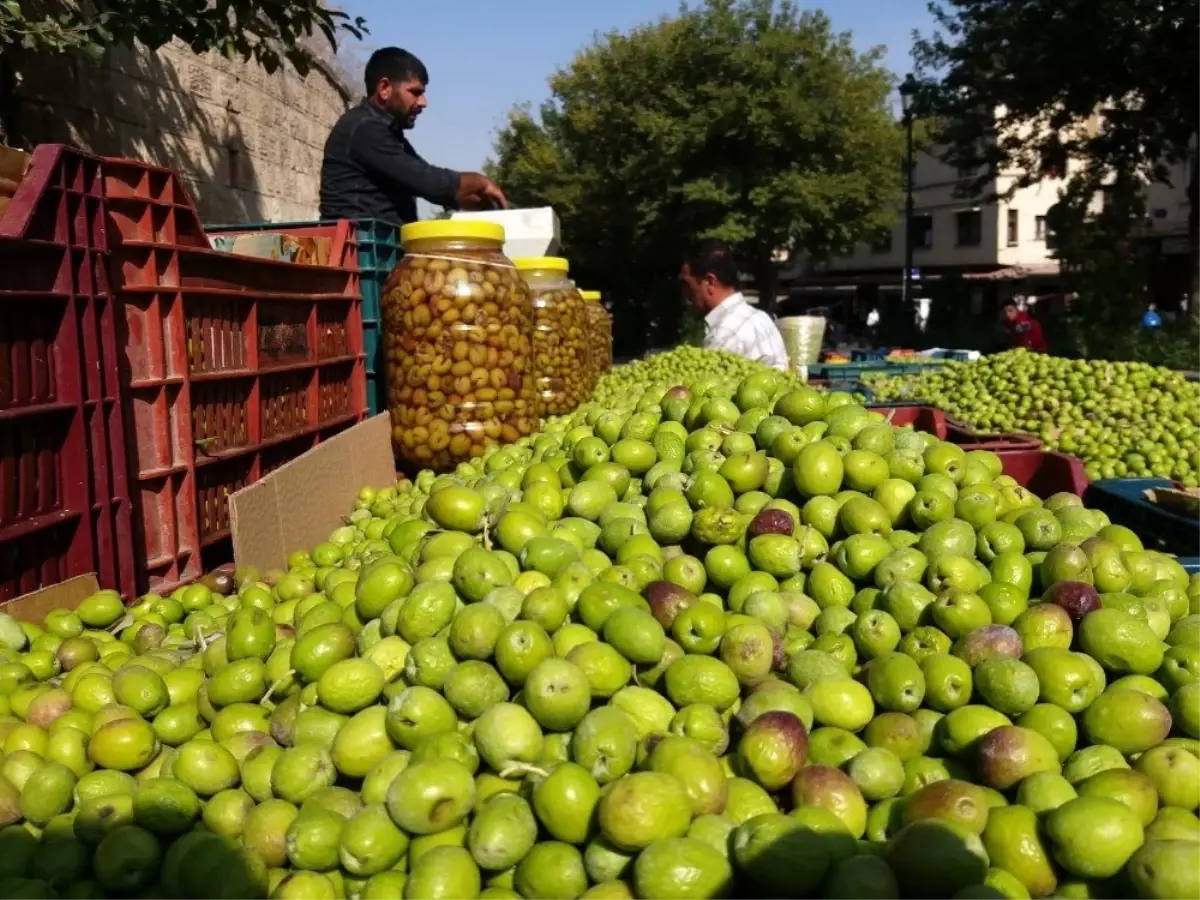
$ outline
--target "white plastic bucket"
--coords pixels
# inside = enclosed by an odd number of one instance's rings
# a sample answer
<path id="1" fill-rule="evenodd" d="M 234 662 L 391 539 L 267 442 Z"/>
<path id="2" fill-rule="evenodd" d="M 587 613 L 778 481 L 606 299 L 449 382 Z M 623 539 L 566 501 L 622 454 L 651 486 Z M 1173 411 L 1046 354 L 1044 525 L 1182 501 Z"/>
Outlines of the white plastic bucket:
<path id="1" fill-rule="evenodd" d="M 780 319 L 777 323 L 789 360 L 789 366 L 792 371 L 800 371 L 818 362 L 825 331 L 826 321 L 825 317 L 809 316 L 795 316 Z"/>

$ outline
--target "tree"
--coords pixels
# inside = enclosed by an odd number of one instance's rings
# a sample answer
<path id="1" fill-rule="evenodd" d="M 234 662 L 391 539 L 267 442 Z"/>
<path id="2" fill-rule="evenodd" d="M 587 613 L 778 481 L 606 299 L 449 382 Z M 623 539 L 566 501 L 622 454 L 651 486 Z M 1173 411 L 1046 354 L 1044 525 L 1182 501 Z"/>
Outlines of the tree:
<path id="1" fill-rule="evenodd" d="M 767 309 L 774 308 L 779 250 L 821 258 L 847 251 L 892 224 L 899 187 L 904 139 L 887 105 L 893 79 L 879 64 L 881 51 L 856 52 L 848 34 L 834 33 L 824 14 L 799 11 L 790 0 L 705 0 L 698 7 L 682 6 L 677 16 L 624 33 L 605 34 L 550 79 L 552 96 L 536 117 L 528 107 L 516 109 L 498 136 L 489 170 L 516 203 L 556 206 L 578 281 L 616 294 L 618 321 L 644 339 L 651 324 L 673 339 L 680 311 L 675 280 L 682 253 L 693 237 L 724 238 L 738 249 Z"/>
<path id="2" fill-rule="evenodd" d="M 1063 289 L 1087 299 L 1089 304 L 1087 323 L 1097 333 L 1127 332 L 1137 326 L 1142 314 L 1141 292 L 1146 276 L 1144 261 L 1129 239 L 1129 223 L 1144 220 L 1145 204 L 1136 178 L 1118 172 L 1115 182 L 1107 187 L 1103 208 L 1093 213 L 1089 185 L 1082 179 L 1068 184 L 1060 201 L 1047 213 L 1048 225 L 1055 237 L 1056 254 L 1062 263 Z"/>
<path id="3" fill-rule="evenodd" d="M 334 48 L 341 36 L 361 37 L 366 28 L 363 19 L 328 7 L 320 0 L 226 0 L 216 3 L 203 0 L 0 0 L 0 54 L 9 48 L 55 53 L 76 49 L 97 57 L 108 46 L 132 46 L 135 40 L 153 50 L 177 37 L 199 54 L 216 48 L 228 56 L 254 60 L 272 73 L 285 59 L 304 75 L 315 58 L 309 40 L 319 34 Z"/>
<path id="4" fill-rule="evenodd" d="M 1014 175 L 1012 190 L 1067 173 L 1068 161 L 1080 164 L 1065 202 L 1086 207 L 1099 187 L 1118 178 L 1167 182 L 1171 166 L 1188 159 L 1200 124 L 1200 84 L 1195 75 L 1200 66 L 1200 6 L 1193 0 L 936 0 L 929 5 L 938 27 L 931 36 L 917 39 L 915 50 L 922 85 L 917 104 L 922 113 L 938 118 L 948 161 L 961 167 Z M 1195 187 L 1177 184 L 1191 200 L 1191 245 L 1198 245 Z M 1134 230 L 1141 220 L 1129 219 L 1128 228 Z"/>

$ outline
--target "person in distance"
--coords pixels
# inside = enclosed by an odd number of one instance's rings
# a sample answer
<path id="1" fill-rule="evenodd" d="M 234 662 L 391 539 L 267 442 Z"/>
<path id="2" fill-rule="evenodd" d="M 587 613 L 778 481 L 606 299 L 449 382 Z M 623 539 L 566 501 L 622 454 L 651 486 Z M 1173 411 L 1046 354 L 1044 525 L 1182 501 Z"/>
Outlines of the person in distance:
<path id="1" fill-rule="evenodd" d="M 709 239 L 696 243 L 681 267 L 680 279 L 684 294 L 694 311 L 704 317 L 705 327 L 704 347 L 729 351 L 781 370 L 788 370 L 788 357 L 781 335 L 771 316 L 751 305 L 739 290 L 738 268 L 731 247 L 720 241 Z"/>

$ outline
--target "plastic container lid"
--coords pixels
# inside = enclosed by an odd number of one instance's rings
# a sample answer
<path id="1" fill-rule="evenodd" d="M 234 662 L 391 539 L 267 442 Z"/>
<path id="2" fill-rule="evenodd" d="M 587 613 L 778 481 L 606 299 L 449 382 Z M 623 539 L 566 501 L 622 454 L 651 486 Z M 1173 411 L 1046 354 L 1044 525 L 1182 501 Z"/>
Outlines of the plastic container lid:
<path id="1" fill-rule="evenodd" d="M 510 259 L 521 257 L 551 256 L 560 254 L 561 240 L 559 220 L 551 207 L 539 207 L 465 212 L 457 211 L 451 213 L 451 220 L 489 221 L 502 225 L 505 230 L 504 254 Z"/>
<path id="2" fill-rule="evenodd" d="M 602 298 L 601 292 L 597 291 L 592 291 L 581 291 L 581 296 L 584 301 L 591 302 L 599 302 Z"/>
<path id="3" fill-rule="evenodd" d="M 569 271 L 569 260 L 559 257 L 520 257 L 512 260 L 515 267 L 520 270 L 548 270 L 566 273 Z"/>
<path id="4" fill-rule="evenodd" d="M 415 240 L 440 239 L 473 239 L 493 241 L 503 243 L 505 239 L 504 227 L 494 222 L 450 219 L 414 222 L 402 226 L 400 230 L 400 238 L 402 245 Z"/>

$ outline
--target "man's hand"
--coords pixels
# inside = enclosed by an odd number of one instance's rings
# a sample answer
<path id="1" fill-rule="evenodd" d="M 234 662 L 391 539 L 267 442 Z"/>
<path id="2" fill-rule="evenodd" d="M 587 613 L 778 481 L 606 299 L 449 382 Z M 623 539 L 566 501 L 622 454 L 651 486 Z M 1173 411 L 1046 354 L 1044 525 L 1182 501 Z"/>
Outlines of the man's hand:
<path id="1" fill-rule="evenodd" d="M 457 199 L 461 209 L 473 209 L 508 208 L 508 203 L 504 194 L 498 186 L 484 175 L 477 173 L 463 173 L 460 177 Z"/>
<path id="2" fill-rule="evenodd" d="M 473 194 L 469 196 L 460 196 L 457 201 L 458 209 L 465 211 L 479 211 L 494 209 L 494 204 L 488 199 L 481 194 Z"/>

